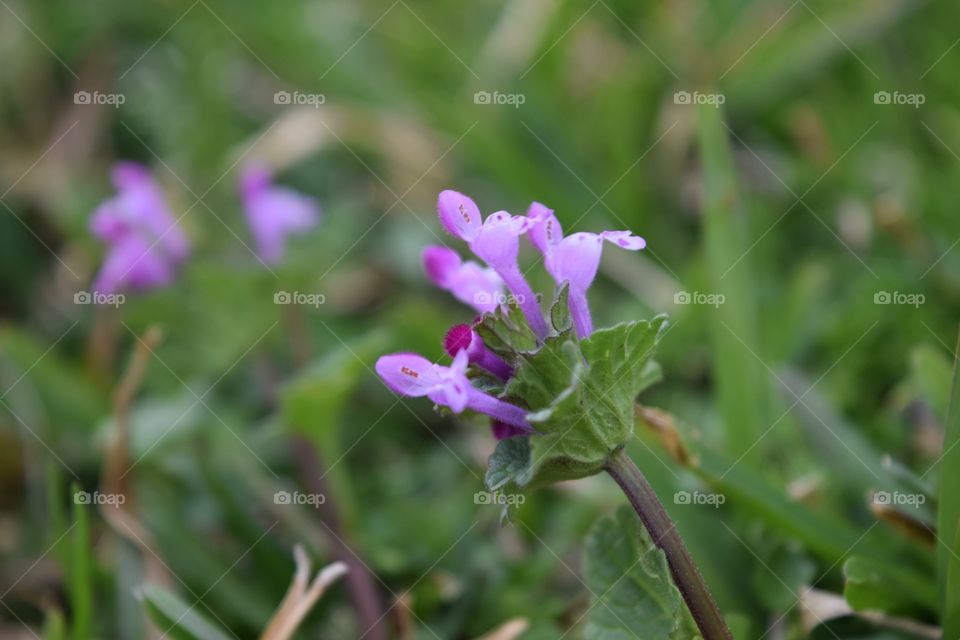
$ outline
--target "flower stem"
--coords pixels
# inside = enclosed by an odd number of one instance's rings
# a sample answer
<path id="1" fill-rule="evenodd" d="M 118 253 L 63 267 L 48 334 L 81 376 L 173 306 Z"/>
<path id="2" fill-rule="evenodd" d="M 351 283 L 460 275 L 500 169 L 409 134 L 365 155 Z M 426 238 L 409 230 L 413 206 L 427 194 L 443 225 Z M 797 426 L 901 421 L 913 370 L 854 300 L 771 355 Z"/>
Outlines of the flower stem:
<path id="1" fill-rule="evenodd" d="M 732 640 L 732 636 L 707 586 L 675 527 L 649 483 L 624 449 L 620 449 L 608 459 L 606 470 L 621 488 L 646 528 L 656 546 L 664 552 L 674 580 L 702 635 L 704 640 Z"/>

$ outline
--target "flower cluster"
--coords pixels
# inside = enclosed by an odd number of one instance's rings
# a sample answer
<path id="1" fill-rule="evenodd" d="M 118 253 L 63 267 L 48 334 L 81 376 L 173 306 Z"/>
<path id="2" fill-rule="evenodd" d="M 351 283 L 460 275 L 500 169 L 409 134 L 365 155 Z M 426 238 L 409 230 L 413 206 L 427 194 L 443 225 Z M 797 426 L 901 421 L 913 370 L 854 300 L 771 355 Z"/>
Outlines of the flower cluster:
<path id="1" fill-rule="evenodd" d="M 577 232 L 566 237 L 552 210 L 535 201 L 524 216 L 498 211 L 484 218 L 472 198 L 448 189 L 437 198 L 440 223 L 452 235 L 464 241 L 486 267 L 472 261 L 463 261 L 453 249 L 431 245 L 422 252 L 425 271 L 433 282 L 482 314 L 472 325 L 462 324 L 451 328 L 444 341 L 445 351 L 454 358 L 451 366 L 435 364 L 416 354 L 404 353 L 381 356 L 376 365 L 377 373 L 393 391 L 406 396 L 425 396 L 458 414 L 467 409 L 491 416 L 496 439 L 539 432 L 531 423 L 530 410 L 539 409 L 519 398 L 508 397 L 515 372 L 515 346 L 486 344 L 481 334 L 496 322 L 509 324 L 517 334 L 528 332 L 532 354 L 548 341 L 566 336 L 571 330 L 548 324 L 539 300 L 525 278 L 518 261 L 521 236 L 525 236 L 542 255 L 546 268 L 563 294 L 558 303 L 565 306 L 577 340 L 587 340 L 594 331 L 586 294 L 598 270 L 604 240 L 631 251 L 645 248 L 645 240 L 626 231 L 606 231 L 599 234 Z M 515 307 L 522 314 L 525 327 L 518 327 L 510 307 Z"/>
<path id="2" fill-rule="evenodd" d="M 95 291 L 108 294 L 130 289 L 146 290 L 169 284 L 174 279 L 179 266 L 189 254 L 189 242 L 173 213 L 160 186 L 153 178 L 147 168 L 132 162 L 121 162 L 114 167 L 111 178 L 117 193 L 99 205 L 90 218 L 90 231 L 108 246 L 107 254 L 93 285 Z M 320 210 L 315 201 L 291 189 L 273 186 L 269 171 L 257 164 L 252 164 L 241 172 L 239 190 L 242 203 L 260 259 L 267 264 L 276 264 L 284 255 L 286 236 L 311 229 L 319 221 Z"/>

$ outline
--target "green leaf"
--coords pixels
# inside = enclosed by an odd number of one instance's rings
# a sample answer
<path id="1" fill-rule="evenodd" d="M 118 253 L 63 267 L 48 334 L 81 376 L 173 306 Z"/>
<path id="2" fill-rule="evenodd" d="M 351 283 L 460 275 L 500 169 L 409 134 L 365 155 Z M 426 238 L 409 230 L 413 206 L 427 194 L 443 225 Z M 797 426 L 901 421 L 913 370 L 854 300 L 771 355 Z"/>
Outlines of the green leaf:
<path id="1" fill-rule="evenodd" d="M 938 582 L 940 586 L 942 602 L 941 617 L 945 639 L 960 637 L 960 561 L 956 558 L 960 549 L 960 493 L 957 489 L 960 485 L 960 358 L 955 358 L 949 410 L 945 427 L 942 457 L 940 461 L 940 486 L 938 520 Z"/>
<path id="2" fill-rule="evenodd" d="M 500 441 L 489 459 L 488 466 L 485 477 L 485 483 L 490 491 L 495 491 L 501 488 L 521 474 L 529 467 L 530 459 L 530 447 L 528 438 L 520 437 L 514 437 Z"/>
<path id="3" fill-rule="evenodd" d="M 631 437 L 634 420 L 634 403 L 637 395 L 656 378 L 656 371 L 647 367 L 666 318 L 658 317 L 650 321 L 635 321 L 600 330 L 578 344 L 572 336 L 550 338 L 537 353 L 525 357 L 506 389 L 507 398 L 519 398 L 531 409 L 528 419 L 540 433 L 529 438 L 530 462 L 528 469 L 514 477 L 520 486 L 538 485 L 589 476 L 602 470 L 609 455 L 626 444 Z"/>
<path id="4" fill-rule="evenodd" d="M 146 585 L 142 591 L 142 598 L 152 620 L 167 637 L 179 640 L 229 640 L 228 635 L 201 615 L 196 608 L 191 606 L 170 592 L 156 585 Z"/>
<path id="5" fill-rule="evenodd" d="M 583 634 L 584 640 L 678 640 L 699 637 L 695 624 L 677 588 L 672 580 L 666 558 L 662 550 L 655 547 L 649 535 L 635 514 L 623 506 L 614 518 L 604 518 L 597 523 L 586 540 L 584 564 L 585 582 L 592 595 L 591 604 Z"/>
<path id="6" fill-rule="evenodd" d="M 537 338 L 519 308 L 515 300 L 511 299 L 507 305 L 502 305 L 493 313 L 484 314 L 474 328 L 482 338 L 486 346 L 512 364 L 515 364 L 518 354 L 534 352 L 537 348 Z"/>
<path id="7" fill-rule="evenodd" d="M 555 331 L 559 334 L 563 334 L 571 330 L 572 326 L 572 319 L 569 309 L 569 283 L 565 281 L 557 291 L 550 313 L 551 323 Z"/>
<path id="8" fill-rule="evenodd" d="M 848 603 L 856 611 L 879 611 L 892 615 L 907 615 L 916 614 L 919 610 L 936 610 L 937 594 L 934 582 L 917 578 L 912 574 L 901 570 L 893 564 L 882 564 L 862 556 L 851 556 L 844 565 L 843 570 L 845 579 L 844 594 Z"/>

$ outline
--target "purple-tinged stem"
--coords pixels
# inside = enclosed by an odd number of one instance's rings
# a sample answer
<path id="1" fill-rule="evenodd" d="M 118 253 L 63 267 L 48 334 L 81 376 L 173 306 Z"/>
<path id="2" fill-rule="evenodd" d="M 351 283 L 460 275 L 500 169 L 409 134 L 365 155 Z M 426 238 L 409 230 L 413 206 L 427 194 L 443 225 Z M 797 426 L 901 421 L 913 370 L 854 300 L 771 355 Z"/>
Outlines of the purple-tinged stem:
<path id="1" fill-rule="evenodd" d="M 649 533 L 655 545 L 664 552 L 674 581 L 705 640 L 732 640 L 732 636 L 707 586 L 675 527 L 649 483 L 623 448 L 608 458 L 606 470 L 620 486 Z"/>

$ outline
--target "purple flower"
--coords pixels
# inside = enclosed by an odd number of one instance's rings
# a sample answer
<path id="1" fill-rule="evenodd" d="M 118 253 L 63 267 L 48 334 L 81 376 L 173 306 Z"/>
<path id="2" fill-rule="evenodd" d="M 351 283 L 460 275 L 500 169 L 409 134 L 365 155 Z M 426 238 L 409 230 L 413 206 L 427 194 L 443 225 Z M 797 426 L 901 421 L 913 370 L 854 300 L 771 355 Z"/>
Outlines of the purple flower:
<path id="1" fill-rule="evenodd" d="M 495 212 L 482 221 L 478 206 L 468 197 L 453 190 L 445 190 L 438 197 L 438 208 L 440 221 L 448 232 L 468 243 L 473 253 L 479 257 L 501 277 L 513 295 L 536 335 L 541 339 L 547 338 L 548 329 L 536 296 L 523 276 L 518 264 L 519 236 L 527 232 L 533 222 L 524 216 L 512 216 L 504 211 Z"/>
<path id="2" fill-rule="evenodd" d="M 503 297 L 503 281 L 493 269 L 485 268 L 473 261 L 463 261 L 455 251 L 444 247 L 430 245 L 425 248 L 422 254 L 422 259 L 427 276 L 439 287 L 449 291 L 459 300 L 471 306 L 480 313 L 492 312 L 496 310 L 499 302 Z"/>
<path id="3" fill-rule="evenodd" d="M 508 380 L 513 374 L 513 368 L 507 363 L 487 348 L 479 334 L 466 324 L 459 324 L 451 328 L 447 333 L 444 339 L 444 349 L 449 355 L 454 356 L 462 351 L 466 352 L 470 364 L 474 364 L 486 370 L 504 381 Z"/>
<path id="4" fill-rule="evenodd" d="M 587 292 L 595 277 L 599 265 L 604 240 L 625 249 L 635 251 L 645 248 L 647 242 L 641 237 L 632 235 L 631 231 L 605 231 L 599 234 L 580 232 L 564 237 L 561 226 L 551 210 L 539 203 L 534 202 L 528 210 L 528 217 L 534 224 L 527 234 L 532 243 L 544 256 L 545 267 L 558 284 L 569 282 L 569 309 L 579 338 L 587 338 L 592 332 L 592 323 L 587 298 Z"/>
<path id="5" fill-rule="evenodd" d="M 530 434 L 529 432 L 523 429 L 502 422 L 494 419 L 491 424 L 491 430 L 494 437 L 498 441 L 517 436 Z"/>
<path id="6" fill-rule="evenodd" d="M 381 356 L 376 363 L 376 370 L 387 386 L 400 395 L 416 397 L 427 396 L 437 404 L 447 406 L 457 414 L 467 409 L 488 415 L 501 422 L 522 429 L 529 434 L 535 430 L 525 419 L 526 411 L 521 408 L 494 397 L 473 387 L 465 374 L 468 364 L 467 350 L 460 350 L 450 367 L 434 364 L 417 354 L 401 353 Z"/>
<path id="7" fill-rule="evenodd" d="M 93 285 L 96 292 L 113 293 L 128 288 L 143 290 L 167 284 L 173 280 L 177 264 L 189 254 L 189 244 L 173 215 L 160 188 L 153 179 L 148 169 L 134 162 L 120 162 L 113 168 L 111 179 L 118 193 L 98 206 L 90 218 L 90 229 L 94 235 L 109 245 L 108 253 Z"/>
<path id="8" fill-rule="evenodd" d="M 247 219 L 251 229 L 260 259 L 268 264 L 274 264 L 281 260 L 284 254 L 286 237 L 292 234 L 302 233 L 310 229 L 319 221 L 320 209 L 315 200 L 292 189 L 273 186 L 270 172 L 262 166 L 254 164 L 246 167 L 240 177 L 240 192 Z"/>

